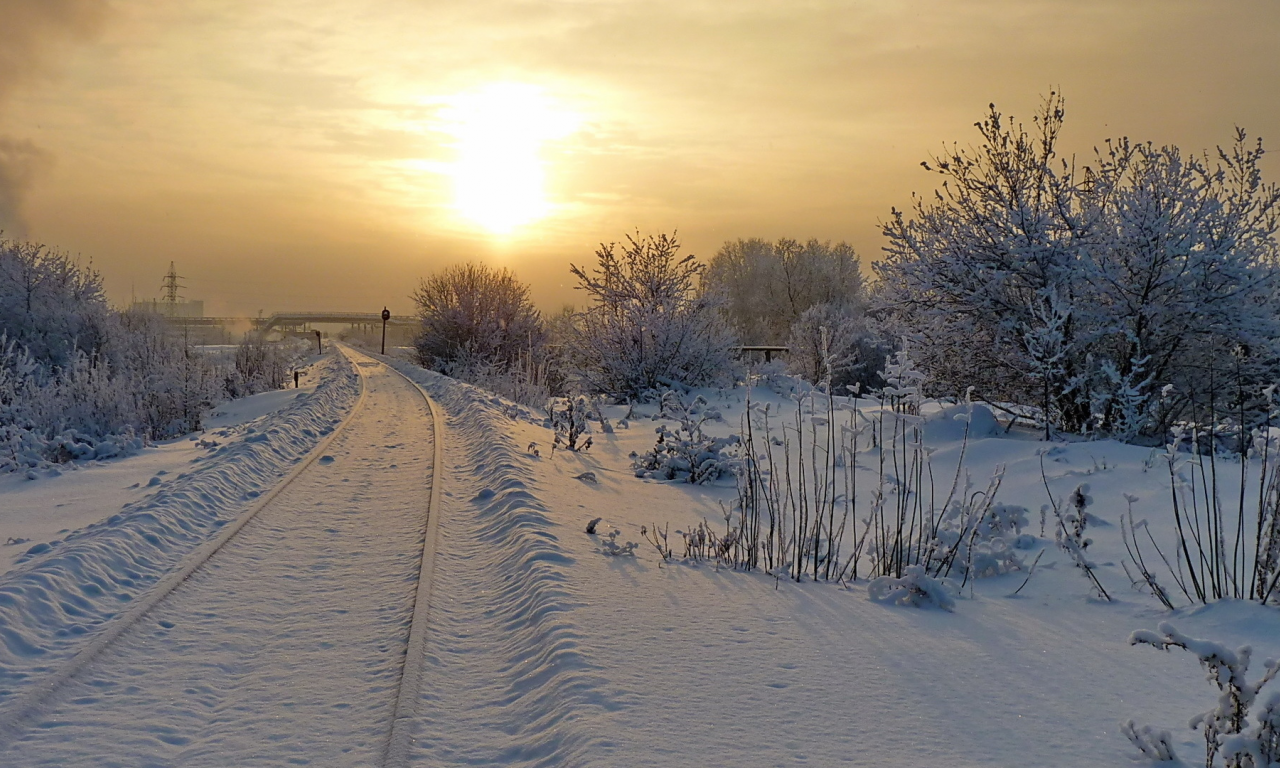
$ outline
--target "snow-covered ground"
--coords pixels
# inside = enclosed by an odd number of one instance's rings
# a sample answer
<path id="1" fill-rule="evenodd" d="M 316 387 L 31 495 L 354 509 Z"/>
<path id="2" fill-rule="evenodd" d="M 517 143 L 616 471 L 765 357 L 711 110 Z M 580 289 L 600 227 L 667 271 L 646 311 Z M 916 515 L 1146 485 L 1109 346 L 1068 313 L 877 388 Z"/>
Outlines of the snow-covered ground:
<path id="1" fill-rule="evenodd" d="M 699 486 L 637 478 L 628 455 L 654 446 L 655 405 L 640 405 L 626 428 L 592 432 L 593 448 L 582 454 L 555 449 L 541 414 L 404 363 L 394 364 L 428 389 L 445 410 L 443 502 L 413 757 L 421 765 L 605 765 L 1126 766 L 1135 752 L 1118 728 L 1128 718 L 1172 730 L 1177 751 L 1192 765 L 1203 752 L 1203 741 L 1185 724 L 1217 700 L 1192 655 L 1127 644 L 1130 632 L 1167 620 L 1188 634 L 1255 648 L 1255 659 L 1280 656 L 1280 612 L 1238 600 L 1168 612 L 1152 597 L 1130 587 L 1118 522 L 1130 503 L 1163 546 L 1173 542 L 1167 471 L 1152 450 L 1110 442 L 1046 443 L 977 418 L 963 462 L 979 490 L 997 465 L 1006 467 L 998 500 L 1030 509 L 1020 558 L 1040 563 L 1023 588 L 1027 568 L 967 583 L 951 611 L 890 605 L 868 599 L 867 582 L 800 583 L 683 560 L 675 532 L 704 521 L 723 526 L 721 506 L 734 498 L 731 484 Z M 1053 541 L 1053 517 L 1042 534 L 1038 511 L 1046 501 L 1040 452 L 1050 488 L 1060 500 L 1084 481 L 1092 497 L 1089 553 L 1113 602 L 1105 602 Z M 13 688 L 51 662 L 21 655 L 22 643 L 58 658 L 61 639 L 27 630 L 14 641 L 12 630 L 31 608 L 0 601 L 0 630 L 6 630 L 5 687 Z M 955 420 L 935 415 L 927 427 L 942 496 L 965 443 Z M 708 427 L 721 435 L 738 429 L 745 392 L 703 392 L 723 418 Z M 324 735 L 316 735 L 316 751 L 262 745 L 256 759 L 264 763 L 323 759 Z M 80 581 L 51 582 L 40 606 L 86 600 Z M 641 528 L 669 525 L 676 553 L 667 563 L 641 535 Z M 0 598 L 30 588 L 18 578 L 55 557 L 46 555 L 0 577 Z M 794 398 L 762 387 L 752 399 L 784 414 L 795 412 Z M 860 461 L 860 496 L 875 486 L 876 464 L 869 453 Z M 233 624 L 202 623 L 201 632 L 235 643 Z M 632 554 L 608 555 L 608 533 L 617 529 L 616 543 L 639 542 Z M 282 704 L 281 716 L 303 734 L 312 726 Z M 284 666 L 258 672 L 287 686 Z M 77 725 L 71 722 L 57 739 L 74 744 Z M 334 399 L 328 419 L 339 418 L 342 404 Z M 593 536 L 584 527 L 596 517 L 603 518 Z M 626 408 L 607 409 L 616 426 Z M 71 474 L 34 483 L 64 483 Z M 60 613 L 63 631 L 76 622 Z M 387 642 L 401 642 L 388 624 Z"/>
<path id="2" fill-rule="evenodd" d="M 221 446 L 243 440 L 249 427 L 313 392 L 319 380 L 316 363 L 320 360 L 314 356 L 301 367 L 300 388 L 266 392 L 221 404 L 206 418 L 203 432 L 151 445 L 133 456 L 96 461 L 77 461 L 36 472 L 36 480 L 29 480 L 24 472 L 0 473 L 0 576 L 9 570 L 31 547 L 58 541 L 61 536 L 101 520 L 155 493 L 161 488 L 189 474 L 194 466 L 206 461 L 214 442 Z"/>
<path id="3" fill-rule="evenodd" d="M 8 753 L 20 765 L 196 766 L 257 765 L 365 766 L 378 763 L 386 744 L 417 583 L 432 472 L 431 423 L 425 401 L 414 387 L 376 362 L 361 360 L 366 393 L 348 421 L 314 461 L 183 584 L 62 687 L 58 698 Z"/>
<path id="4" fill-rule="evenodd" d="M 637 479 L 628 454 L 653 447 L 656 406 L 640 406 L 628 427 L 605 435 L 597 427 L 589 453 L 551 452 L 552 435 L 527 410 L 419 370 L 416 374 L 451 413 L 454 476 L 454 507 L 441 523 L 441 603 L 433 609 L 434 672 L 445 685 L 424 694 L 431 725 L 421 747 L 422 764 L 601 765 L 1126 766 L 1135 752 L 1118 728 L 1128 718 L 1172 730 L 1179 753 L 1193 763 L 1203 752 L 1202 738 L 1185 723 L 1214 704 L 1217 696 L 1191 655 L 1128 646 L 1129 633 L 1169 620 L 1188 634 L 1254 647 L 1256 659 L 1280 656 L 1280 612 L 1237 600 L 1168 613 L 1151 597 L 1133 590 L 1123 571 L 1119 519 L 1129 493 L 1163 545 L 1172 539 L 1168 476 L 1149 449 L 1110 442 L 1055 444 L 1046 460 L 1050 486 L 1059 499 L 1086 481 L 1094 498 L 1091 554 L 1115 603 L 1102 601 L 1054 542 L 1051 526 L 1041 538 L 1037 511 L 1046 500 L 1035 436 L 997 431 L 970 440 L 964 462 L 979 486 L 999 463 L 1008 467 L 999 500 L 1031 509 L 1026 564 L 1044 549 L 1035 573 L 1016 598 L 1026 571 L 970 582 L 953 612 L 887 605 L 869 600 L 865 580 L 847 585 L 793 582 L 678 560 L 665 563 L 641 535 L 641 526 L 686 529 L 704 519 L 720 527 L 733 488 Z M 939 485 L 948 485 L 964 432 L 952 423 L 930 425 Z M 725 434 L 737 428 L 744 391 L 702 392 L 725 417 L 711 428 Z M 641 544 L 632 555 L 608 556 L 602 535 L 587 535 L 585 526 L 601 516 L 598 532 Z M 784 411 L 796 405 L 785 395 L 757 390 L 753 399 Z M 861 470 L 870 489 L 874 461 Z M 615 424 L 626 408 L 609 408 Z"/>
<path id="5" fill-rule="evenodd" d="M 95 496 L 87 495 L 75 514 L 97 521 L 54 539 L 16 546 L 25 550 L 0 580 L 0 708 L 78 651 L 93 636 L 181 562 L 185 556 L 210 539 L 267 491 L 339 423 L 359 392 L 358 378 L 345 358 L 330 357 L 312 366 L 319 381 L 307 397 L 293 397 L 286 407 L 257 420 L 206 432 L 196 455 L 176 457 L 186 471 L 157 476 L 146 455 L 118 460 L 124 468 L 137 459 L 141 465 L 132 478 L 158 478 L 158 489 L 145 480 L 146 494 L 120 508 L 112 498 L 95 508 Z M 94 475 L 110 469 L 111 463 L 6 487 L 4 508 L 8 510 L 7 496 L 43 491 L 52 496 L 63 483 L 81 474 L 92 484 Z M 259 401 L 248 406 L 265 409 L 267 404 Z"/>

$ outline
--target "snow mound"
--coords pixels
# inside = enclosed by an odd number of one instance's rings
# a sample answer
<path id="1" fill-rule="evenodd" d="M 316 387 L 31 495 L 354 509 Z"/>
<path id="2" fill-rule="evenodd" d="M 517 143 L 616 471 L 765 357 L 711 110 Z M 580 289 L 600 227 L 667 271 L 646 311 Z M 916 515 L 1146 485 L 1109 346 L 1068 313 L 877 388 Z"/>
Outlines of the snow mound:
<path id="1" fill-rule="evenodd" d="M 870 600 L 888 604 L 907 606 L 923 607 L 932 605 L 947 611 L 954 610 L 955 602 L 946 583 L 942 580 L 929 577 L 921 565 L 911 565 L 906 567 L 902 577 L 883 576 L 872 580 L 868 585 L 867 593 Z"/>
<path id="2" fill-rule="evenodd" d="M 423 722 L 432 724 L 417 735 L 417 758 L 429 764 L 577 765 L 591 762 L 608 748 L 582 727 L 589 714 L 616 708 L 596 666 L 588 660 L 573 612 L 580 607 L 564 586 L 575 563 L 558 541 L 546 507 L 538 497 L 529 457 L 510 436 L 511 409 L 485 391 L 403 362 L 387 362 L 425 387 L 449 415 L 446 451 L 452 500 L 441 520 L 433 594 L 449 597 L 433 601 L 428 679 L 435 680 L 421 695 Z"/>
<path id="3" fill-rule="evenodd" d="M 22 563 L 0 578 L 0 706 L 78 651 L 88 639 L 179 564 L 190 553 L 244 511 L 252 500 L 270 487 L 340 422 L 359 394 L 359 379 L 344 359 L 329 358 L 323 382 L 312 397 L 300 399 L 255 427 L 253 438 L 216 448 L 217 457 L 188 475 L 163 484 L 154 495 L 125 507 L 118 513 L 58 540 L 36 545 L 26 552 Z"/>
<path id="4" fill-rule="evenodd" d="M 973 439 L 996 436 L 1001 428 L 995 416 L 988 407 L 978 404 L 959 404 L 947 406 L 928 416 L 924 425 L 925 441 L 930 444 L 956 442 L 964 439 L 967 421 L 969 439 Z"/>

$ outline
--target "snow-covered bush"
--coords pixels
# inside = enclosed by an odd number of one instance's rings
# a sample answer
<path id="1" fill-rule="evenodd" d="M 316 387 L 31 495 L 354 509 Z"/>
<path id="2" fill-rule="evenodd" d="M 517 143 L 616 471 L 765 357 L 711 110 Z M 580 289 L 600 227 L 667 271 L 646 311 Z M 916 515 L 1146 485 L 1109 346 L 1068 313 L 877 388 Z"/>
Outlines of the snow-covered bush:
<path id="1" fill-rule="evenodd" d="M 654 448 L 643 454 L 632 453 L 631 458 L 638 477 L 651 477 L 666 480 L 683 479 L 690 483 L 704 484 L 734 473 L 739 461 L 734 448 L 740 444 L 740 437 L 736 435 L 717 437 L 707 435 L 702 428 L 706 421 L 718 415 L 700 395 L 687 402 L 676 391 L 668 391 L 662 397 L 662 410 L 679 420 L 674 429 L 663 423 L 654 430 L 658 435 Z"/>
<path id="2" fill-rule="evenodd" d="M 228 397 L 242 397 L 260 392 L 284 388 L 290 383 L 293 370 L 311 347 L 298 339 L 289 339 L 283 342 L 268 342 L 259 334 L 249 332 L 235 350 L 232 370 L 227 373 L 224 385 Z"/>
<path id="3" fill-rule="evenodd" d="M 1280 586 L 1280 440 L 1271 428 L 1273 386 L 1263 391 L 1268 413 L 1266 424 L 1252 432 L 1252 440 L 1235 437 L 1241 451 L 1236 458 L 1242 471 L 1235 474 L 1236 501 L 1224 500 L 1219 478 L 1221 430 L 1215 425 L 1177 424 L 1163 454 L 1169 477 L 1172 515 L 1177 537 L 1163 547 L 1148 531 L 1148 540 L 1165 567 L 1174 585 L 1189 603 L 1204 603 L 1224 598 L 1249 599 L 1265 604 L 1277 597 Z M 1126 542 L 1131 560 L 1147 585 L 1171 609 L 1169 598 L 1146 566 L 1141 544 L 1133 532 L 1138 525 L 1131 520 Z M 1234 518 L 1233 525 L 1221 522 Z"/>
<path id="4" fill-rule="evenodd" d="M 1027 525 L 1027 511 L 1024 507 L 987 502 L 988 494 L 993 498 L 1002 478 L 1003 470 L 998 470 L 985 494 L 970 494 L 971 487 L 943 513 L 925 561 L 930 572 L 936 576 L 946 576 L 954 572 L 967 578 L 981 578 L 1000 575 L 1022 569 L 1024 564 L 1017 550 L 1019 544 L 1025 544 L 1021 529 Z"/>
<path id="5" fill-rule="evenodd" d="M 1166 765 L 1172 768 L 1183 765 L 1178 759 L 1172 745 L 1172 735 L 1170 731 L 1156 729 L 1149 725 L 1139 726 L 1132 719 L 1120 724 L 1121 731 L 1139 751 L 1141 757 L 1157 765 Z"/>
<path id="6" fill-rule="evenodd" d="M 138 448 L 141 440 L 169 438 L 201 428 L 204 412 L 226 397 L 244 394 L 222 362 L 199 353 L 159 316 L 145 312 L 115 312 L 106 305 L 100 276 L 62 254 L 34 245 L 0 240 L 0 392 L 0 469 L 32 468 L 43 463 L 107 457 Z M 274 347 L 263 354 L 278 365 L 253 380 L 253 391 L 284 384 L 288 367 Z"/>
<path id="7" fill-rule="evenodd" d="M 868 598 L 876 602 L 919 607 L 931 605 L 950 612 L 956 605 L 949 586 L 944 580 L 930 577 L 922 565 L 910 565 L 905 568 L 902 577 L 882 576 L 871 580 L 868 585 Z"/>
<path id="8" fill-rule="evenodd" d="M 77 352 L 92 356 L 105 345 L 112 313 L 107 303 L 100 273 L 79 264 L 69 255 L 42 245 L 0 238 L 0 331 L 40 365 L 46 367 L 65 365 L 74 359 Z"/>
<path id="9" fill-rule="evenodd" d="M 1243 646 L 1233 651 L 1218 643 L 1185 636 L 1168 622 L 1161 622 L 1157 631 L 1137 630 L 1129 636 L 1129 645 L 1147 644 L 1162 650 L 1180 648 L 1196 655 L 1208 679 L 1221 693 L 1215 707 L 1192 718 L 1188 727 L 1202 731 L 1206 746 L 1205 768 L 1215 768 L 1217 755 L 1222 754 L 1224 768 L 1270 768 L 1280 763 L 1280 695 L 1274 693 L 1264 701 L 1252 725 L 1248 717 L 1261 689 L 1280 672 L 1280 665 L 1270 659 L 1265 662 L 1263 674 L 1253 682 L 1246 680 L 1252 653 L 1250 646 Z M 1166 733 L 1154 732 L 1148 726 L 1138 730 L 1130 720 L 1122 729 L 1142 754 L 1154 760 L 1176 761 Z"/>
<path id="10" fill-rule="evenodd" d="M 590 272 L 575 265 L 570 268 L 591 302 L 585 311 L 574 316 L 565 351 L 580 386 L 586 391 L 631 397 L 677 385 L 698 386 L 724 379 L 733 368 L 734 335 L 719 311 L 723 299 L 718 294 L 700 289 L 699 280 L 706 268 L 691 255 L 681 257 L 675 235 L 637 236 L 622 244 L 602 244 L 596 253 L 598 267 Z"/>
<path id="11" fill-rule="evenodd" d="M 1074 432 L 1097 431 L 1123 438 L 1161 435 L 1172 422 L 1209 403 L 1226 401 L 1225 381 L 1266 382 L 1276 378 L 1280 324 L 1275 297 L 1280 278 L 1274 234 L 1280 221 L 1280 189 L 1261 182 L 1262 145 L 1249 146 L 1242 131 L 1216 158 L 1185 156 L 1175 147 L 1109 142 L 1084 172 L 1055 156 L 1065 113 L 1061 97 L 1051 93 L 1029 131 L 993 108 L 978 126 L 982 141 L 974 150 L 959 148 L 924 165 L 945 179 L 936 195 L 916 197 L 909 215 L 896 209 L 885 227 L 887 257 L 878 263 L 877 304 L 897 329 L 918 339 L 918 357 L 936 392 L 954 395 L 973 385 L 984 399 L 1038 405 L 1046 425 Z"/>
<path id="12" fill-rule="evenodd" d="M 806 310 L 792 325 L 786 343 L 789 350 L 787 360 L 789 370 L 814 384 L 825 384 L 839 391 L 851 385 L 857 385 L 867 390 L 882 383 L 879 375 L 885 363 L 885 346 L 869 330 L 865 319 L 848 308 L 835 304 L 817 304 Z"/>
<path id="13" fill-rule="evenodd" d="M 1111 597 L 1098 578 L 1096 571 L 1096 564 L 1090 560 L 1086 552 L 1092 541 L 1085 534 L 1092 515 L 1086 511 L 1092 503 L 1088 484 L 1079 484 L 1065 500 L 1054 499 L 1051 495 L 1049 508 L 1057 522 L 1055 529 L 1055 542 L 1069 557 L 1077 568 L 1089 581 L 1100 598 L 1111 601 Z M 1043 451 L 1041 456 L 1042 476 L 1043 472 Z"/>
<path id="14" fill-rule="evenodd" d="M 574 452 L 590 447 L 579 442 L 583 435 L 589 431 L 589 416 L 591 405 L 586 396 L 569 397 L 558 401 L 549 401 L 547 407 L 549 415 L 550 426 L 555 434 L 553 444 L 553 456 L 555 447 L 561 446 Z"/>
<path id="15" fill-rule="evenodd" d="M 446 367 L 455 366 L 455 372 L 486 367 L 505 370 L 514 366 L 524 354 L 541 349 L 545 335 L 541 317 L 529 298 L 529 286 L 518 281 L 513 273 L 506 269 L 495 269 L 482 264 L 470 263 L 449 267 L 422 280 L 412 296 L 417 305 L 422 327 L 415 344 L 419 365 L 443 373 Z"/>
<path id="16" fill-rule="evenodd" d="M 489 360 L 476 358 L 466 355 L 443 367 L 440 372 L 455 379 L 469 383 L 499 395 L 515 403 L 529 407 L 543 407 L 555 392 L 549 361 L 538 358 L 531 350 L 521 354 L 515 363 L 508 366 L 498 365 Z"/>

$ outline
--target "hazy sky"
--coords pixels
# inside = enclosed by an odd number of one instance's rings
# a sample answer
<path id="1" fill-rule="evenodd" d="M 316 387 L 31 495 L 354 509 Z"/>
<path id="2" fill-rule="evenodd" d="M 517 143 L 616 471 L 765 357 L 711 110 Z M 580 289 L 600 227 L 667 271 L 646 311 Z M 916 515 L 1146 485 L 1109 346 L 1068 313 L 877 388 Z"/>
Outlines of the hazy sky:
<path id="1" fill-rule="evenodd" d="M 1030 116 L 1044 92 L 1059 86 L 1067 99 L 1066 145 L 1079 154 L 1118 134 L 1199 151 L 1230 140 L 1234 124 L 1271 143 L 1267 178 L 1280 179 L 1280 2 L 961 1 L 627 0 L 0 0 L 0 228 L 92 259 L 116 302 L 155 297 L 171 259 L 210 314 L 302 309 L 411 311 L 407 296 L 419 277 L 452 262 L 475 259 L 513 267 L 545 309 L 575 300 L 567 263 L 589 261 L 597 243 L 633 232 L 679 231 L 687 250 L 707 258 L 727 239 L 755 236 L 848 240 L 867 261 L 879 257 L 879 221 L 935 182 L 918 164 L 950 142 L 970 143 L 988 101 L 1017 116 Z"/>

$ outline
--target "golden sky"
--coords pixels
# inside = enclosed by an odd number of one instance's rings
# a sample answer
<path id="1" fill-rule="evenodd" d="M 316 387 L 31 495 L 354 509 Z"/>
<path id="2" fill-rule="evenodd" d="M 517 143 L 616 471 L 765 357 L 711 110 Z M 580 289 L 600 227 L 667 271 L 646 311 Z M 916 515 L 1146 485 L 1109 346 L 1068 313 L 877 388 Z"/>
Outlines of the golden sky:
<path id="1" fill-rule="evenodd" d="M 210 315 L 300 309 L 412 311 L 407 295 L 421 276 L 452 262 L 476 259 L 513 268 L 545 309 L 576 300 L 567 264 L 590 261 L 596 243 L 634 232 L 679 231 L 687 250 L 708 258 L 727 239 L 756 236 L 847 240 L 869 261 L 881 251 L 878 222 L 936 181 L 918 165 L 949 142 L 971 143 L 988 101 L 1017 116 L 1030 116 L 1044 93 L 1059 86 L 1067 99 L 1066 146 L 1083 155 L 1107 137 L 1123 135 L 1198 151 L 1228 142 L 1237 124 L 1276 148 L 1263 164 L 1271 181 L 1280 175 L 1280 1 L 1044 1 L 588 0 L 0 0 L 0 228 L 91 258 L 116 302 L 154 297 L 171 259 Z"/>

